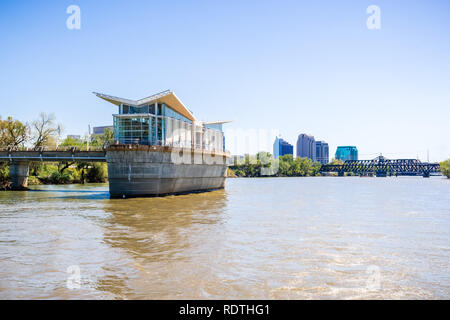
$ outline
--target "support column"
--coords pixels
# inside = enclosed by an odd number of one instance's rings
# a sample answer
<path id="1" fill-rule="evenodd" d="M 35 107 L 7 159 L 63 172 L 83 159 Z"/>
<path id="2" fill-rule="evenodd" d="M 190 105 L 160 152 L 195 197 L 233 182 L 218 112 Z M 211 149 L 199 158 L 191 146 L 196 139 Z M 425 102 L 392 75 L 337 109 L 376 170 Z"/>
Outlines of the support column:
<path id="1" fill-rule="evenodd" d="M 377 170 L 376 173 L 376 177 L 387 177 L 387 172 L 383 170 Z"/>
<path id="2" fill-rule="evenodd" d="M 27 188 L 28 184 L 29 166 L 29 162 L 27 161 L 13 161 L 10 165 L 10 174 L 11 186 L 12 190 L 23 190 Z"/>

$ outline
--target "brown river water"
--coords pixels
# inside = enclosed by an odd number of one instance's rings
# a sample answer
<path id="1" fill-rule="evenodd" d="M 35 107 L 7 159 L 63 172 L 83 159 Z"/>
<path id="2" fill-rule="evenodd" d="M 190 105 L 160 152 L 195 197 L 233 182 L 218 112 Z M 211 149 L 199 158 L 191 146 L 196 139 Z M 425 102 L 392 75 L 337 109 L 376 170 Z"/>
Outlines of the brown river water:
<path id="1" fill-rule="evenodd" d="M 319 177 L 315 178 L 290 178 L 228 179 L 225 190 L 159 198 L 121 199 L 110 200 L 107 185 L 36 186 L 32 192 L 0 192 L 0 298 L 5 299 L 373 299 L 450 299 L 450 180 L 440 177 L 363 178 L 355 177 Z"/>

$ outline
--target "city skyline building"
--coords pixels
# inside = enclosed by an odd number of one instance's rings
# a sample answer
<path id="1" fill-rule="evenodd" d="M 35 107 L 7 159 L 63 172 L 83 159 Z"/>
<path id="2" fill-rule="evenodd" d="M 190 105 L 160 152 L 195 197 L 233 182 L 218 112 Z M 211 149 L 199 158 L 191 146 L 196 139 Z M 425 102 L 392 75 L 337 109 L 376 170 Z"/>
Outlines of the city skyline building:
<path id="1" fill-rule="evenodd" d="M 358 160 L 358 151 L 356 147 L 357 146 L 338 146 L 335 154 L 335 158 L 339 160 L 345 161 L 350 160 Z"/>
<path id="2" fill-rule="evenodd" d="M 109 129 L 112 133 L 114 129 L 114 126 L 110 125 L 112 126 L 101 126 L 93 127 L 93 130 L 92 135 L 99 135 L 104 134 L 106 129 Z"/>
<path id="3" fill-rule="evenodd" d="M 67 138 L 75 140 L 81 140 L 81 135 L 69 134 L 65 137 Z"/>
<path id="4" fill-rule="evenodd" d="M 316 161 L 316 146 L 314 136 L 306 134 L 300 134 L 298 137 L 297 141 L 296 150 L 296 156 L 299 157 L 305 157 L 311 159 L 312 161 Z"/>
<path id="5" fill-rule="evenodd" d="M 283 139 L 278 137 L 276 137 L 273 146 L 273 155 L 275 159 L 279 157 L 284 155 L 289 154 L 293 155 L 293 146 Z"/>
<path id="6" fill-rule="evenodd" d="M 322 164 L 327 164 L 329 161 L 329 146 L 327 142 L 323 141 L 317 141 L 315 142 L 316 150 L 316 161 L 320 162 Z"/>

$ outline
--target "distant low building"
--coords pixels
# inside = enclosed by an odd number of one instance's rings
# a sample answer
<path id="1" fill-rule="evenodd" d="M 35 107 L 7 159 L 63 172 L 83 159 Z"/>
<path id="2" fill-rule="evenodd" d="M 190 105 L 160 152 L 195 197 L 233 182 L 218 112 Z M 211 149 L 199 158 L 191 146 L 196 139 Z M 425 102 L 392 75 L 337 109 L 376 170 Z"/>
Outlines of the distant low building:
<path id="1" fill-rule="evenodd" d="M 357 146 L 338 146 L 335 154 L 335 158 L 343 161 L 352 160 L 358 160 L 358 151 L 356 147 Z"/>
<path id="2" fill-rule="evenodd" d="M 231 165 L 236 165 L 243 164 L 245 161 L 245 156 L 243 155 L 232 155 L 231 157 L 227 159 L 227 163 Z"/>
<path id="3" fill-rule="evenodd" d="M 104 134 L 106 129 L 108 129 L 112 132 L 113 132 L 113 128 L 115 127 L 112 126 L 100 126 L 96 127 L 93 127 L 93 133 L 91 134 L 96 135 Z"/>
<path id="4" fill-rule="evenodd" d="M 314 136 L 309 135 L 305 134 L 301 134 L 298 136 L 297 145 L 297 151 L 296 153 L 297 157 L 308 158 L 312 160 L 312 161 L 316 161 L 316 146 Z"/>
<path id="5" fill-rule="evenodd" d="M 278 158 L 280 156 L 286 155 L 288 154 L 293 155 L 293 145 L 290 144 L 286 141 L 278 137 L 276 137 L 276 138 L 273 145 L 273 154 L 274 158 Z"/>
<path id="6" fill-rule="evenodd" d="M 79 135 L 67 135 L 67 139 L 68 138 L 76 140 L 81 140 L 81 136 Z"/>
<path id="7" fill-rule="evenodd" d="M 317 141 L 315 142 L 316 148 L 316 161 L 317 161 L 323 164 L 327 164 L 329 161 L 329 148 L 328 143 L 327 143 L 324 141 Z"/>

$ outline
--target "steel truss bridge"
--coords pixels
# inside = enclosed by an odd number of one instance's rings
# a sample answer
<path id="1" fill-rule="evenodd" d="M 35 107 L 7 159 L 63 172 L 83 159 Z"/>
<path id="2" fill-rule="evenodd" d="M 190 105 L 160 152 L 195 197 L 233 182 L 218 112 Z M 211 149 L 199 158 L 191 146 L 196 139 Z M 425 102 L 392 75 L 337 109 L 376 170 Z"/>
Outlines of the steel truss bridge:
<path id="1" fill-rule="evenodd" d="M 322 173 L 331 172 L 337 172 L 341 177 L 347 172 L 363 176 L 367 175 L 368 176 L 375 175 L 381 177 L 392 175 L 396 176 L 400 175 L 419 176 L 428 177 L 432 174 L 439 174 L 440 167 L 438 163 L 423 163 L 415 159 L 397 159 L 393 160 L 381 157 L 371 160 L 351 160 L 345 161 L 343 165 L 331 164 L 322 165 L 321 170 Z"/>

